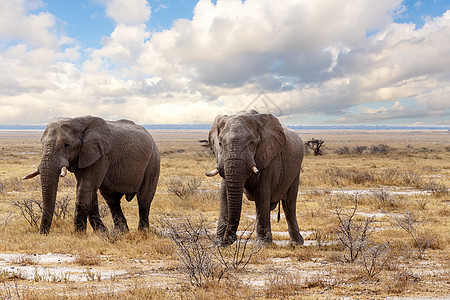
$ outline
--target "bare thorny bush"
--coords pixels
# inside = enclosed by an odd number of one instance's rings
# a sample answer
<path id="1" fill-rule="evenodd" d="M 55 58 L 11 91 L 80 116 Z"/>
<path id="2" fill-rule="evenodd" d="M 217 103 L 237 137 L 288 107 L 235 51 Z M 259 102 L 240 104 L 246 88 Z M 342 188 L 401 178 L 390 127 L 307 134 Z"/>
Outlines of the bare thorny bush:
<path id="1" fill-rule="evenodd" d="M 34 228 L 38 228 L 40 219 L 43 211 L 43 207 L 42 200 L 38 199 L 28 198 L 27 199 L 15 200 L 11 200 L 10 203 L 12 206 L 17 207 L 20 211 L 21 215 L 27 222 L 30 226 Z M 54 215 L 56 219 L 66 219 L 71 215 L 72 211 L 70 207 L 71 198 L 68 193 L 61 197 L 56 199 L 55 206 Z"/>
<path id="2" fill-rule="evenodd" d="M 354 200 L 354 206 L 350 211 L 344 212 L 340 210 L 335 211 L 338 223 L 336 228 L 336 232 L 339 240 L 347 252 L 344 256 L 345 261 L 353 263 L 358 260 L 369 277 L 372 277 L 378 274 L 384 269 L 390 258 L 389 255 L 389 243 L 377 244 L 373 243 L 369 238 L 373 232 L 371 225 L 373 221 L 373 217 L 357 222 L 355 218 L 358 205 L 358 195 L 355 195 Z"/>
<path id="3" fill-rule="evenodd" d="M 250 242 L 251 237 L 254 230 L 254 224 L 248 225 L 232 246 L 224 247 L 216 245 L 214 238 L 204 219 L 201 215 L 197 218 L 189 217 L 170 217 L 167 215 L 162 214 L 158 221 L 162 229 L 162 233 L 171 239 L 176 246 L 178 257 L 182 265 L 182 269 L 188 276 L 192 285 L 197 286 L 201 286 L 210 281 L 215 281 L 219 282 L 224 276 L 239 269 L 244 269 L 252 257 L 260 250 L 260 246 Z"/>
<path id="4" fill-rule="evenodd" d="M 373 231 L 369 225 L 373 222 L 373 218 L 369 218 L 362 222 L 357 222 L 354 219 L 358 205 L 358 195 L 355 195 L 354 201 L 354 205 L 353 209 L 349 212 L 343 212 L 337 208 L 335 212 L 338 222 L 336 230 L 339 240 L 344 247 L 348 251 L 348 255 L 344 255 L 344 259 L 348 262 L 353 262 L 357 259 L 359 254 L 364 250 L 368 243 L 368 239 Z"/>
<path id="5" fill-rule="evenodd" d="M 17 207 L 20 211 L 22 216 L 27 222 L 31 227 L 36 228 L 38 227 L 38 224 L 42 214 L 42 201 L 28 198 L 29 199 L 15 200 L 11 200 L 10 203 L 13 206 Z"/>
<path id="6" fill-rule="evenodd" d="M 426 250 L 431 246 L 433 242 L 432 238 L 427 236 L 423 234 L 417 229 L 421 222 L 418 221 L 416 217 L 412 215 L 408 210 L 403 217 L 397 217 L 396 222 L 399 227 L 409 234 L 413 241 L 413 245 L 417 248 L 418 252 L 418 259 L 422 258 Z"/>
<path id="7" fill-rule="evenodd" d="M 2 287 L 0 290 L 0 299 L 25 299 L 26 296 L 29 291 L 30 286 L 26 285 L 23 285 L 25 286 L 19 284 L 19 279 L 15 277 L 12 283 L 4 282 L 3 281 Z"/>
<path id="8" fill-rule="evenodd" d="M 197 192 L 199 187 L 200 187 L 201 182 L 198 178 L 194 177 L 190 177 L 186 179 L 188 180 L 184 180 L 181 178 L 171 178 L 165 181 L 168 188 L 168 192 L 173 194 L 180 198 L 182 200 L 184 200 Z"/>

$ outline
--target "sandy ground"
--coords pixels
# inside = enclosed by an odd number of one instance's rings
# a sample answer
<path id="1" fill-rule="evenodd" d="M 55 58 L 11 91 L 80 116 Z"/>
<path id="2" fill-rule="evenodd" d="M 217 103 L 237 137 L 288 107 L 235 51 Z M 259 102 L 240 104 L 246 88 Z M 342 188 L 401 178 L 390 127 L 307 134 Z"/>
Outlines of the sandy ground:
<path id="1" fill-rule="evenodd" d="M 62 295 L 86 295 L 86 287 L 93 290 L 111 292 L 129 289 L 136 285 L 177 289 L 186 285 L 186 277 L 177 267 L 177 261 L 138 260 L 118 261 L 102 255 L 98 266 L 79 266 L 74 263 L 76 257 L 67 253 L 50 253 L 43 255 L 29 255 L 25 257 L 21 254 L 0 253 L 0 272 L 8 272 L 29 281 L 19 283 L 21 291 L 29 289 L 40 289 Z M 240 274 L 241 282 L 253 288 L 262 290 L 273 282 L 278 274 L 286 274 L 284 280 L 292 276 L 297 284 L 307 285 L 309 280 L 319 282 L 316 287 L 305 291 L 304 296 L 323 298 L 342 298 L 352 296 L 359 298 L 366 298 L 427 299 L 450 299 L 450 276 L 449 257 L 444 257 L 437 261 L 422 261 L 412 264 L 408 262 L 400 263 L 409 273 L 407 280 L 414 281 L 416 277 L 421 279 L 418 284 L 427 286 L 418 294 L 408 289 L 404 295 L 396 295 L 385 296 L 374 294 L 367 294 L 363 284 L 352 281 L 354 269 L 350 268 L 343 271 L 340 263 L 312 257 L 306 262 L 293 257 L 272 258 L 271 263 L 263 265 L 250 265 Z M 357 145 L 390 144 L 420 146 L 441 144 L 450 145 L 450 131 L 336 131 L 312 130 L 310 131 L 298 131 L 304 141 L 314 138 L 326 140 L 328 144 L 353 146 Z M 150 130 L 152 135 L 160 148 L 176 148 L 181 143 L 185 145 L 190 143 L 195 144 L 208 138 L 208 130 Z M 0 146 L 20 142 L 25 144 L 34 143 L 40 139 L 41 131 L 0 131 Z M 337 193 L 349 194 L 356 193 L 361 195 L 373 193 L 370 189 L 338 189 L 325 191 L 330 194 Z M 275 243 L 281 246 L 287 243 L 286 232 L 273 232 Z M 4 295 L 18 289 L 10 282 L 3 282 L 0 286 Z M 388 193 L 408 195 L 425 192 L 417 190 L 401 190 L 391 189 Z M 348 285 L 354 285 L 352 295 L 346 294 L 342 283 L 349 279 Z M 377 282 L 366 281 L 366 284 L 376 291 Z M 306 240 L 306 247 L 317 245 L 314 240 Z M 382 219 L 386 215 L 374 213 L 368 216 Z M 434 279 L 440 276 L 446 276 L 447 280 L 439 281 Z M 303 232 L 306 239 L 313 232 Z M 303 190 L 299 193 L 308 193 Z M 27 263 L 22 263 L 25 259 Z"/>

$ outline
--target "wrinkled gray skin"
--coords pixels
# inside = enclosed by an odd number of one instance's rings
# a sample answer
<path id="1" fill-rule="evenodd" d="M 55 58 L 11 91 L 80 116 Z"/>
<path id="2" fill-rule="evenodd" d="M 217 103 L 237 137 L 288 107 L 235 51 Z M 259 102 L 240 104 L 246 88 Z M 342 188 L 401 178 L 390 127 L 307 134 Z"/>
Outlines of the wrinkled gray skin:
<path id="1" fill-rule="evenodd" d="M 75 232 L 85 232 L 88 218 L 90 223 L 94 230 L 107 230 L 99 215 L 98 207 L 97 190 L 99 190 L 110 208 L 116 229 L 123 231 L 128 231 L 127 222 L 120 205 L 121 198 L 124 194 L 129 202 L 137 194 L 139 210 L 139 227 L 140 231 L 149 227 L 149 209 L 154 196 L 159 176 L 160 164 L 159 152 L 150 134 L 142 127 L 129 120 L 107 121 L 97 117 L 85 116 L 74 118 L 61 118 L 49 123 L 41 138 L 42 146 L 42 157 L 38 170 L 24 177 L 28 179 L 40 174 L 41 178 L 43 203 L 43 213 L 39 233 L 48 234 L 51 226 L 60 174 L 64 166 L 75 174 L 77 182 L 76 195 L 76 205 L 74 225 Z"/>
<path id="2" fill-rule="evenodd" d="M 244 192 L 248 199 L 255 202 L 257 225 L 256 229 L 258 242 L 265 244 L 272 243 L 272 237 L 270 219 L 270 212 L 281 201 L 288 225 L 291 243 L 302 245 L 304 241 L 299 231 L 296 215 L 296 204 L 301 166 L 304 152 L 302 140 L 296 133 L 281 125 L 277 118 L 269 114 L 259 114 L 255 111 L 248 113 L 241 113 L 234 115 L 217 116 L 209 132 L 209 144 L 217 159 L 217 170 L 206 174 L 213 177 L 217 172 L 223 178 L 220 191 L 220 209 L 217 230 L 217 239 L 220 244 L 227 245 L 232 244 L 236 239 L 236 232 L 239 224 L 242 205 L 242 198 Z M 257 170 L 252 170 L 252 166 L 256 166 Z"/>

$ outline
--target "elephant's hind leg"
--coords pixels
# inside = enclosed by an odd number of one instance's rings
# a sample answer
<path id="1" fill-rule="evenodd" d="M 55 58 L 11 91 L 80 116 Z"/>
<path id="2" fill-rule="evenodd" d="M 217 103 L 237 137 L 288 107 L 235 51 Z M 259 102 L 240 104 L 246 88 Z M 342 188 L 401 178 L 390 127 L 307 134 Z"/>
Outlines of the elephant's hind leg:
<path id="1" fill-rule="evenodd" d="M 147 230 L 149 227 L 149 215 L 150 207 L 155 195 L 158 181 L 159 177 L 159 162 L 157 166 L 153 165 L 149 165 L 147 169 L 143 184 L 140 189 L 137 195 L 139 210 L 139 221 L 138 230 Z"/>
<path id="2" fill-rule="evenodd" d="M 289 188 L 285 196 L 282 200 L 282 204 L 285 215 L 287 221 L 290 238 L 291 242 L 296 244 L 303 245 L 304 240 L 300 233 L 297 221 L 296 212 L 296 205 L 298 189 L 299 179 L 299 174 Z"/>
<path id="3" fill-rule="evenodd" d="M 129 230 L 126 219 L 121 208 L 120 202 L 123 195 L 124 194 L 118 193 L 109 193 L 102 191 L 101 192 L 102 196 L 103 196 L 107 203 L 110 209 L 114 224 L 114 229 L 120 231 L 120 232 L 129 231 Z"/>

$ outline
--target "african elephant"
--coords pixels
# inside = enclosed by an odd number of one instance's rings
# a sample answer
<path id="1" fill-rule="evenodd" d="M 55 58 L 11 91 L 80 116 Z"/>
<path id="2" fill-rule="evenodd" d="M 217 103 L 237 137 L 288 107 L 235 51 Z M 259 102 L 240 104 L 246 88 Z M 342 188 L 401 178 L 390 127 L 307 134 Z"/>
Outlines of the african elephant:
<path id="1" fill-rule="evenodd" d="M 37 170 L 22 178 L 27 179 L 32 178 L 40 174 L 41 178 L 43 205 L 43 211 L 40 229 L 40 233 L 45 234 L 49 233 L 55 206 L 59 177 L 64 177 L 68 170 L 74 173 L 77 181 L 76 194 L 76 205 L 74 223 L 75 232 L 85 232 L 88 218 L 94 230 L 107 230 L 99 215 L 98 207 L 97 190 L 99 189 L 110 209 L 114 222 L 115 229 L 122 231 L 127 231 L 128 227 L 126 219 L 121 209 L 120 202 L 124 194 L 129 202 L 137 195 L 139 210 L 139 227 L 140 231 L 149 227 L 149 209 L 154 196 L 159 176 L 160 166 L 160 159 L 158 150 L 151 136 L 146 129 L 128 120 L 106 121 L 98 117 L 85 116 L 73 118 L 60 118 L 48 124 L 41 138 L 42 148 L 42 158 Z"/>
<path id="2" fill-rule="evenodd" d="M 205 174 L 209 177 L 219 174 L 223 178 L 220 190 L 220 209 L 216 237 L 219 243 L 225 245 L 232 244 L 236 239 L 236 232 L 239 224 L 242 205 L 243 192 L 250 201 L 255 201 L 257 225 L 256 229 L 258 242 L 264 244 L 272 243 L 272 237 L 270 219 L 270 211 L 276 208 L 277 204 L 281 201 L 288 225 L 291 243 L 302 245 L 304 241 L 299 231 L 296 215 L 296 204 L 301 166 L 304 152 L 302 140 L 296 133 L 281 125 L 277 118 L 269 114 L 259 114 L 255 111 L 248 113 L 244 112 L 233 115 L 220 115 L 216 117 L 209 132 L 209 144 L 217 159 L 217 168 Z"/>

